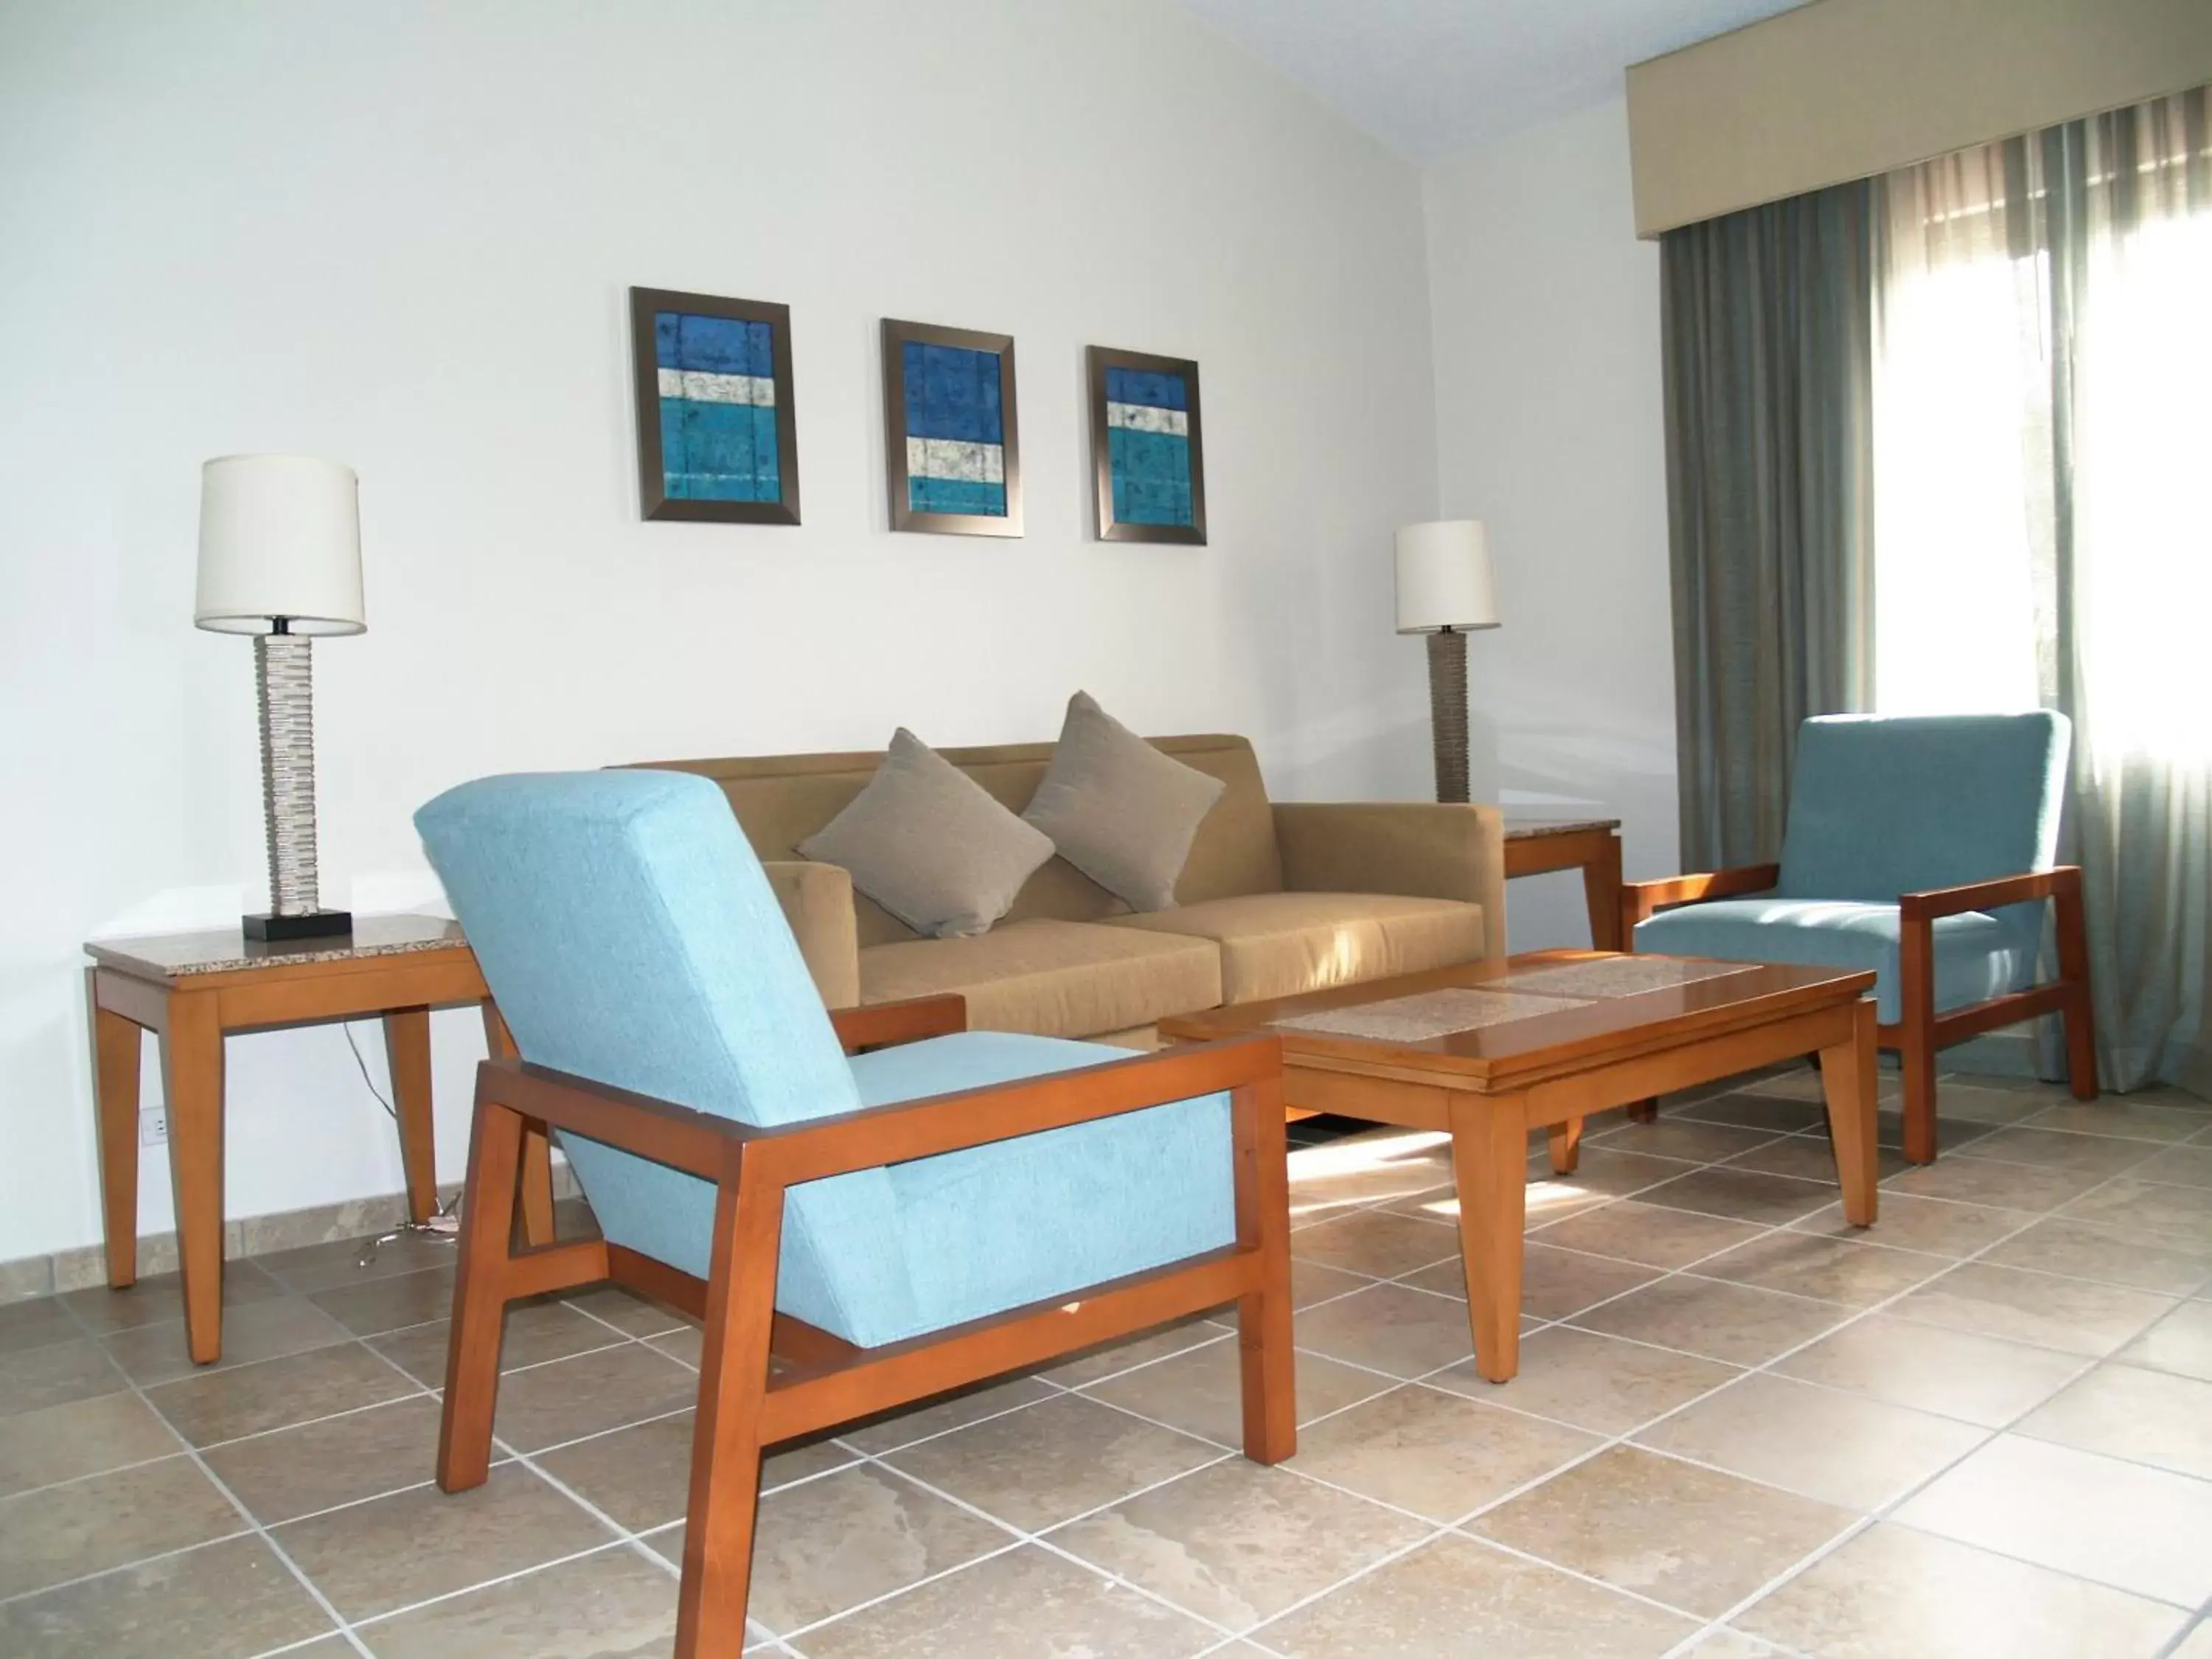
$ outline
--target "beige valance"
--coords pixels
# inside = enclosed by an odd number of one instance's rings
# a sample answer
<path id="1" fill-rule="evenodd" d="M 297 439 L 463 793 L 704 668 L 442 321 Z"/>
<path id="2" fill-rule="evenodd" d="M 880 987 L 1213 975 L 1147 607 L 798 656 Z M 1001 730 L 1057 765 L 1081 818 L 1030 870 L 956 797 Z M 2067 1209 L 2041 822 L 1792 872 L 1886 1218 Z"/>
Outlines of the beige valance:
<path id="1" fill-rule="evenodd" d="M 1637 233 L 1640 237 L 1851 179 L 1875 175 L 1964 148 L 2212 82 L 2212 0 L 1820 0 L 1627 70 Z"/>

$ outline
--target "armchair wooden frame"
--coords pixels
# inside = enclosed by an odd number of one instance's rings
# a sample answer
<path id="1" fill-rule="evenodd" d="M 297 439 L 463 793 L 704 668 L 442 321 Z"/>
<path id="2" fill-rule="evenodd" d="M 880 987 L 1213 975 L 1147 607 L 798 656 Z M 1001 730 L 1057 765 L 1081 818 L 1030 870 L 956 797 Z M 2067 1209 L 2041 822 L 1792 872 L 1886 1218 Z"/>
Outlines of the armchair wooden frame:
<path id="1" fill-rule="evenodd" d="M 1904 1090 L 1904 1152 L 1912 1163 L 1931 1163 L 1937 1153 L 1936 1055 L 1938 1050 L 1982 1033 L 2054 1012 L 2063 1016 L 2066 1036 L 2069 1087 L 2075 1099 L 2098 1098 L 2093 1006 L 2080 866 L 2070 865 L 1899 896 L 1899 1021 L 1876 1026 L 1876 1047 L 1900 1054 Z M 2054 906 L 2059 976 L 2051 982 L 1936 1013 L 1933 923 L 1941 917 L 2045 899 Z M 1621 928 L 1624 948 L 1632 948 L 1635 926 L 1662 909 L 1702 901 L 1769 892 L 1780 882 L 1779 866 L 1766 864 L 1623 885 Z M 1644 1103 L 1632 1115 L 1647 1121 L 1656 1110 L 1656 1103 Z"/>
<path id="2" fill-rule="evenodd" d="M 504 1308 L 516 1299 L 611 1278 L 705 1321 L 675 1653 L 678 1659 L 735 1659 L 744 1644 L 761 1459 L 765 1447 L 1231 1302 L 1237 1304 L 1245 1455 L 1262 1464 L 1280 1462 L 1296 1450 L 1285 1147 L 1279 1042 L 1261 1036 L 1201 1045 L 765 1129 L 507 1059 L 487 1060 L 479 1069 L 437 1467 L 438 1485 L 450 1493 L 481 1486 L 489 1476 Z M 1231 1092 L 1235 1180 L 1235 1243 L 1193 1258 L 907 1340 L 866 1349 L 774 1310 L 784 1193 L 796 1184 L 1053 1129 L 1223 1091 Z M 513 1228 L 526 1124 L 571 1130 L 716 1183 L 710 1275 L 705 1279 L 601 1240 L 517 1249 Z M 848 1052 L 965 1029 L 964 1001 L 955 994 L 833 1014 Z"/>

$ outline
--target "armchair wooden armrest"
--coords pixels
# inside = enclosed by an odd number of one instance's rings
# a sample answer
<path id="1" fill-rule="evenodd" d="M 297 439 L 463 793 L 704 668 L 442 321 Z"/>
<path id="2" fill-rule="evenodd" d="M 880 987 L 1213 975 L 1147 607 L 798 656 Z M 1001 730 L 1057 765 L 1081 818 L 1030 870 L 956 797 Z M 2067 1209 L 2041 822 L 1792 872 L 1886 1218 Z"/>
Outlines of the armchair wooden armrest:
<path id="1" fill-rule="evenodd" d="M 1278 1463 L 1296 1450 L 1286 1172 L 1279 1040 L 1264 1036 L 1184 1048 L 765 1129 L 505 1058 L 481 1066 L 447 1365 L 436 1480 L 447 1492 L 482 1486 L 489 1474 L 503 1314 L 512 1301 L 612 1277 L 702 1316 L 704 1330 L 675 1653 L 684 1659 L 733 1652 L 742 1645 L 763 1452 L 769 1445 L 1234 1302 L 1237 1309 L 1244 1448 L 1253 1462 Z M 1184 1259 L 876 1347 L 864 1347 L 775 1310 L 785 1192 L 794 1184 L 1103 1118 L 1228 1089 L 1234 1213 L 1233 1243 Z M 711 1180 L 716 1188 L 709 1272 L 706 1279 L 598 1237 L 516 1252 L 511 1237 L 525 1118 L 580 1133 Z M 957 1003 L 916 1017 L 943 1021 Z"/>
<path id="2" fill-rule="evenodd" d="M 1279 1079 L 1280 1044 L 1273 1036 L 1256 1036 L 1140 1055 L 765 1129 L 516 1060 L 485 1060 L 479 1073 L 478 1102 L 489 1103 L 714 1182 L 724 1176 L 732 1154 L 778 1187 L 943 1153 Z"/>
<path id="3" fill-rule="evenodd" d="M 967 1030 L 967 1019 L 964 996 L 950 993 L 871 1005 L 833 1009 L 830 1016 L 843 1050 L 848 1054 Z"/>
<path id="4" fill-rule="evenodd" d="M 1622 884 L 1622 946 L 1631 948 L 1633 927 L 1663 908 L 1702 901 L 1749 895 L 1771 890 L 1779 881 L 1779 865 L 1764 864 L 1650 881 Z"/>
<path id="5" fill-rule="evenodd" d="M 1903 894 L 1899 900 L 1901 921 L 1908 923 L 2045 898 L 2078 902 L 2081 891 L 2080 866 L 2061 866 L 2048 869 L 1940 889 Z"/>

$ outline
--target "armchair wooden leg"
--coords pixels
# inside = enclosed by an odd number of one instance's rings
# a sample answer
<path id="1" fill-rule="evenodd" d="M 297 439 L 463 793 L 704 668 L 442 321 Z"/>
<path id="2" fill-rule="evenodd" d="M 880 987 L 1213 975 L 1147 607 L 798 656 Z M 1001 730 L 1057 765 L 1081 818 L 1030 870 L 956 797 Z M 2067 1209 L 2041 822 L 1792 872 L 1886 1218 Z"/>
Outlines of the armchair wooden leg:
<path id="1" fill-rule="evenodd" d="M 2072 892 L 2062 892 L 2056 900 L 2056 927 L 2061 981 L 2067 989 L 2067 1001 L 2063 1012 L 2067 1047 L 2070 1092 L 2076 1100 L 2089 1101 L 2098 1098 L 2096 1051 L 2087 945 L 2082 902 L 2077 884 Z"/>
<path id="2" fill-rule="evenodd" d="M 530 1119 L 524 1125 L 521 1181 L 522 1214 L 520 1226 L 524 1243 L 532 1246 L 548 1245 L 555 1241 L 553 1203 L 548 1132 L 544 1125 Z M 494 1003 L 487 1000 L 481 1006 L 489 1052 L 493 1058 L 513 1058 L 519 1053 L 509 1030 Z"/>
<path id="3" fill-rule="evenodd" d="M 735 1164 L 721 1179 L 717 1199 L 675 1649 L 676 1659 L 736 1659 L 743 1649 L 763 1448 L 758 1433 L 768 1377 L 783 1193 L 732 1153 Z"/>
<path id="4" fill-rule="evenodd" d="M 1932 926 L 1926 920 L 1905 921 L 1900 941 L 1900 996 L 1899 1048 L 1903 1081 L 1903 1152 L 1907 1159 L 1916 1164 L 1933 1163 L 1937 1154 L 1936 1059 Z"/>
<path id="5" fill-rule="evenodd" d="M 1263 1252 L 1264 1288 L 1238 1299 L 1238 1319 L 1244 1454 L 1252 1462 L 1269 1465 L 1286 1460 L 1297 1450 L 1292 1310 L 1288 1237 L 1286 1145 L 1279 1083 L 1273 1079 L 1238 1089 L 1232 1095 L 1237 1236 L 1240 1244 L 1259 1243 Z"/>
<path id="6" fill-rule="evenodd" d="M 1659 1103 L 1655 1097 L 1632 1103 L 1626 1108 L 1626 1115 L 1629 1121 L 1641 1123 L 1655 1122 L 1658 1115 Z"/>
<path id="7" fill-rule="evenodd" d="M 437 1466 L 438 1485 L 451 1493 L 481 1486 L 488 1478 L 506 1294 L 505 1281 L 514 1210 L 523 1119 L 511 1109 L 479 1098 L 473 1123 L 451 1326 Z"/>

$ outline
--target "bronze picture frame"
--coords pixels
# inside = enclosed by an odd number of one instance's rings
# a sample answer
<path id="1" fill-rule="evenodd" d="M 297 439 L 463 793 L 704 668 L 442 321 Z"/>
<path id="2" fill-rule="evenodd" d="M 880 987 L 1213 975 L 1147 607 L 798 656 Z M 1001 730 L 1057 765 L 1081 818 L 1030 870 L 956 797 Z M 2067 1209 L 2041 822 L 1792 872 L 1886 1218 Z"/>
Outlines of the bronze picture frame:
<path id="1" fill-rule="evenodd" d="M 1207 539 L 1199 364 L 1195 361 L 1091 345 L 1087 357 L 1096 531 L 1100 541 L 1205 545 Z M 1129 417 L 1129 407 L 1109 396 L 1109 382 L 1127 376 L 1149 402 L 1134 416 L 1152 453 L 1132 454 L 1127 437 L 1117 464 L 1115 434 Z M 1119 483 L 1128 513 L 1117 509 L 1117 471 Z M 1133 469 L 1149 476 L 1132 477 Z"/>
<path id="2" fill-rule="evenodd" d="M 797 526 L 801 520 L 789 307 L 777 303 L 633 287 L 629 294 L 641 517 L 645 520 Z M 670 456 L 663 423 L 672 419 L 693 429 L 719 469 L 689 469 L 683 455 Z M 662 318 L 752 325 L 748 329 L 663 330 Z M 763 421 L 759 396 L 772 392 L 773 419 Z M 772 434 L 772 453 L 763 462 L 763 439 Z M 732 354 L 747 349 L 752 354 L 742 362 Z M 759 361 L 764 342 L 768 362 Z"/>
<path id="3" fill-rule="evenodd" d="M 884 318 L 881 326 L 884 401 L 886 481 L 890 527 L 895 531 L 1014 538 L 1024 535 L 1014 343 L 1012 336 Z M 948 387 L 908 380 L 909 347 L 918 361 L 954 364 L 967 353 L 997 358 L 996 386 L 977 373 L 971 386 Z M 941 471 L 916 471 L 912 459 L 929 445 L 944 445 Z M 996 512 L 971 504 L 1000 503 Z"/>

